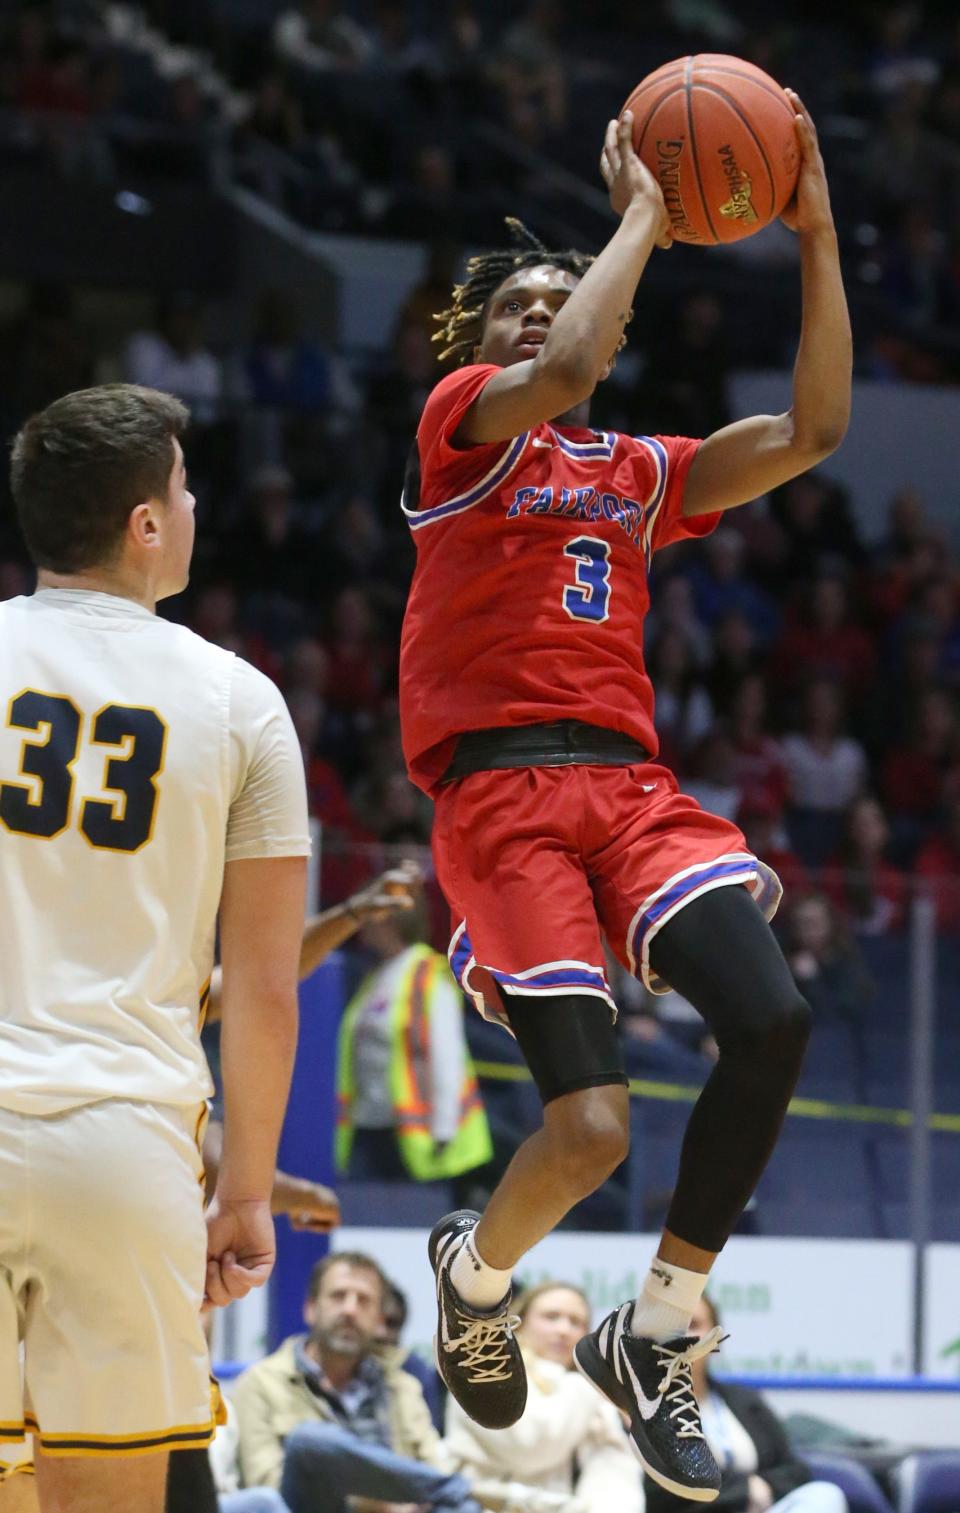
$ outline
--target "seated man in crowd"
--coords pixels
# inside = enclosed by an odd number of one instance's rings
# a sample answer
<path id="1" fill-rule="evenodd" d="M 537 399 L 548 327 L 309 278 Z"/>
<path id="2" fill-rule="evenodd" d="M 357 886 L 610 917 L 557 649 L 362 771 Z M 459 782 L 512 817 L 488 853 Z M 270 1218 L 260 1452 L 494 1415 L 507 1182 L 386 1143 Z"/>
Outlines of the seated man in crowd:
<path id="1" fill-rule="evenodd" d="M 400 1367 L 399 1352 L 376 1345 L 390 1284 L 375 1261 L 364 1254 L 347 1252 L 330 1254 L 312 1271 L 303 1315 L 310 1333 L 293 1337 L 239 1379 L 233 1399 L 239 1428 L 240 1467 L 245 1485 L 278 1488 L 292 1513 L 344 1513 L 348 1496 L 393 1503 L 414 1503 L 447 1513 L 480 1513 L 466 1480 L 451 1471 L 446 1451 L 432 1423 L 419 1381 Z"/>

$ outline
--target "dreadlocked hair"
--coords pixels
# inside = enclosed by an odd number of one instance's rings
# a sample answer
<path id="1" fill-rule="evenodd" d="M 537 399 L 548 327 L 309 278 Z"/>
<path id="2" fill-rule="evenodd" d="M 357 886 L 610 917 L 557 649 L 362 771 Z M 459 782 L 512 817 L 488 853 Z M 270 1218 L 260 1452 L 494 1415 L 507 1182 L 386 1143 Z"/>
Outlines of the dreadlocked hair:
<path id="1" fill-rule="evenodd" d="M 497 288 L 513 271 L 546 264 L 581 278 L 593 261 L 593 257 L 573 249 L 551 251 L 516 218 L 508 217 L 504 220 L 515 247 L 478 254 L 470 258 L 467 264 L 465 281 L 453 287 L 451 306 L 434 317 L 441 327 L 433 336 L 432 341 L 443 341 L 446 345 L 439 355 L 440 362 L 455 354 L 460 365 L 465 364 L 481 337 L 483 316 L 488 301 Z"/>

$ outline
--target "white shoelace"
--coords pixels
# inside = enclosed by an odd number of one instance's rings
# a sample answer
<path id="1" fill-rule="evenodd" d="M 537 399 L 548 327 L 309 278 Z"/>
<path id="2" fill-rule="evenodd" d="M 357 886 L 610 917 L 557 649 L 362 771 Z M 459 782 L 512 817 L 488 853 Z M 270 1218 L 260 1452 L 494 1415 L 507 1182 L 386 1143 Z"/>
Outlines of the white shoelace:
<path id="1" fill-rule="evenodd" d="M 658 1389 L 666 1402 L 673 1404 L 669 1416 L 678 1421 L 678 1435 L 703 1438 L 698 1406 L 693 1391 L 691 1372 L 691 1364 L 716 1350 L 724 1336 L 722 1328 L 716 1327 L 683 1351 L 674 1351 L 659 1343 L 652 1342 L 664 1368 Z"/>
<path id="2" fill-rule="evenodd" d="M 444 1342 L 443 1349 L 447 1352 L 464 1351 L 462 1364 L 471 1385 L 510 1380 L 511 1366 L 507 1348 L 521 1322 L 519 1316 L 509 1315 L 505 1311 L 489 1319 L 476 1319 L 456 1309 L 457 1319 L 466 1327 L 457 1339 Z"/>

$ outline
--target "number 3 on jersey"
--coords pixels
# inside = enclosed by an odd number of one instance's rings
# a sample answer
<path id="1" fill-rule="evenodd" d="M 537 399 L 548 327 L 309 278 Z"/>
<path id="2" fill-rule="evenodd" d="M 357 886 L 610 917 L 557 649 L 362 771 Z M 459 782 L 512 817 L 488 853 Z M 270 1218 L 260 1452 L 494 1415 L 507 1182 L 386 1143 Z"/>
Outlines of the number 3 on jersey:
<path id="1" fill-rule="evenodd" d="M 610 580 L 610 544 L 599 538 L 583 536 L 566 543 L 563 549 L 565 555 L 576 561 L 575 584 L 566 586 L 563 591 L 563 608 L 570 618 L 596 623 L 604 622 L 609 618 Z"/>
<path id="2" fill-rule="evenodd" d="M 102 787 L 109 798 L 85 798 L 81 805 L 79 827 L 86 840 L 97 849 L 134 853 L 150 840 L 158 795 L 155 780 L 163 766 L 166 726 L 157 713 L 149 708 L 108 705 L 94 716 L 90 738 L 91 744 L 120 750 L 106 757 Z M 0 821 L 12 832 L 49 839 L 61 833 L 69 825 L 82 716 L 67 697 L 28 689 L 11 700 L 7 721 L 8 727 L 41 733 L 43 739 L 22 741 L 19 773 L 33 781 L 29 784 L 0 782 Z"/>

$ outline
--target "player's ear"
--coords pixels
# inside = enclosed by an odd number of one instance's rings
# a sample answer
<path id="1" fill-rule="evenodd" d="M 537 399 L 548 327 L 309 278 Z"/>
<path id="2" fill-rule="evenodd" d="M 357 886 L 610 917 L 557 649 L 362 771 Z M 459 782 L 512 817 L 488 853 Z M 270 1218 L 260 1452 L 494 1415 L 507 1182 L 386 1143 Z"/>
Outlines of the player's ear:
<path id="1" fill-rule="evenodd" d="M 128 534 L 139 546 L 152 547 L 158 543 L 159 515 L 156 500 L 147 500 L 135 506 L 128 518 Z"/>

